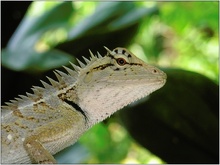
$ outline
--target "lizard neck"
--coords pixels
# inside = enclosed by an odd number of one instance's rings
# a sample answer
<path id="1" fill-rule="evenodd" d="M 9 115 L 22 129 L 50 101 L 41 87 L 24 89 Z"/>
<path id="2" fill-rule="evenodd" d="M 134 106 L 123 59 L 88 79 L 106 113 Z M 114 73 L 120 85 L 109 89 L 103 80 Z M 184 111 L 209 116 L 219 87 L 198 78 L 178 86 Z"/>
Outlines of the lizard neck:
<path id="1" fill-rule="evenodd" d="M 146 87 L 144 88 L 136 88 L 139 90 L 134 90 L 133 87 L 134 84 L 128 85 L 125 86 L 116 84 L 112 85 L 114 84 L 108 85 L 104 83 L 94 86 L 87 86 L 87 88 L 78 88 L 77 91 L 78 100 L 78 104 L 86 114 L 88 121 L 88 125 L 89 127 L 97 123 L 102 121 L 113 114 L 113 113 L 122 108 L 128 104 L 138 99 L 143 97 L 147 94 L 152 92 Z M 138 85 L 138 83 L 134 85 Z"/>

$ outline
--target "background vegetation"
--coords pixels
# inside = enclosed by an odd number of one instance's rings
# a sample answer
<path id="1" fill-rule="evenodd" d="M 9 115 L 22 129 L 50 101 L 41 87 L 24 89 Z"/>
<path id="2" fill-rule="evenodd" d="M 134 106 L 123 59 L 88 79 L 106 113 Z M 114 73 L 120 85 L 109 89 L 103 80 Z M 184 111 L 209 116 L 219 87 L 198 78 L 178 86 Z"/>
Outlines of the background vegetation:
<path id="1" fill-rule="evenodd" d="M 7 101 L 30 90 L 31 85 L 40 85 L 39 78 L 47 81 L 45 76 L 54 77 L 52 70 L 68 64 L 69 61 L 76 62 L 75 58 L 89 57 L 88 48 L 94 52 L 98 51 L 102 54 L 106 54 L 103 45 L 112 49 L 119 46 L 126 47 L 144 61 L 160 66 L 168 75 L 167 84 L 160 90 L 154 93 L 149 97 L 130 106 L 103 122 L 95 126 L 80 138 L 79 142 L 56 155 L 59 162 L 66 163 L 186 163 L 218 163 L 219 132 L 218 89 L 218 70 L 219 40 L 218 23 L 219 17 L 218 2 L 94 2 L 86 2 L 78 1 L 74 2 L 2 2 L 2 54 L 1 58 L 2 66 L 2 102 Z"/>

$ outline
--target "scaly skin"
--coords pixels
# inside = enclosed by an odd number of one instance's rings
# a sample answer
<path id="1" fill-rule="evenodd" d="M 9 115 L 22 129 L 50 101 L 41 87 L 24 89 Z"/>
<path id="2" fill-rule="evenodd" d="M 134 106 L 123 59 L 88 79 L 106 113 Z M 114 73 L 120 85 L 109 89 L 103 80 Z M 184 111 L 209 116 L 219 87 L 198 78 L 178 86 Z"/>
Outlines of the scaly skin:
<path id="1" fill-rule="evenodd" d="M 107 55 L 103 57 L 98 53 L 98 58 L 91 53 L 91 60 L 85 59 L 86 65 L 79 61 L 80 67 L 73 65 L 75 71 L 66 67 L 65 68 L 69 74 L 58 71 L 55 72 L 58 82 L 48 78 L 52 85 L 42 82 L 45 88 L 37 87 L 33 88 L 33 94 L 27 94 L 27 96 L 22 96 L 2 107 L 2 121 L 1 125 L 2 141 L 2 163 L 57 163 L 52 155 L 75 143 L 82 134 L 84 132 L 95 124 L 103 120 L 112 114 L 130 103 L 148 95 L 154 91 L 162 87 L 166 81 L 166 74 L 154 66 L 148 65 L 124 48 L 117 48 L 112 51 L 105 47 L 107 51 Z"/>

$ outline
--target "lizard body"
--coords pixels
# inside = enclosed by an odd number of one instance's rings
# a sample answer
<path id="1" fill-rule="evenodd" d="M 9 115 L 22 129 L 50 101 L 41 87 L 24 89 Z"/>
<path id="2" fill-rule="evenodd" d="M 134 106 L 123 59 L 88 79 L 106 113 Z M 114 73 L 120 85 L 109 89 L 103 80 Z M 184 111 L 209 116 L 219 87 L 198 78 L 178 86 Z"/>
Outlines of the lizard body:
<path id="1" fill-rule="evenodd" d="M 2 106 L 1 131 L 2 137 L 1 141 L 2 151 L 2 163 L 54 163 L 56 162 L 52 155 L 75 143 L 82 134 L 96 123 L 100 122 L 112 114 L 130 103 L 143 97 L 162 87 L 166 81 L 166 74 L 158 69 L 143 62 L 130 52 L 123 48 L 117 48 L 112 51 L 105 47 L 107 51 L 107 55 L 103 57 L 98 53 L 97 57 L 90 52 L 91 56 L 90 60 L 85 58 L 86 65 L 79 61 L 81 68 L 71 63 L 75 70 L 65 67 L 68 74 L 58 71 L 55 72 L 58 82 L 48 77 L 51 85 L 42 81 L 44 88 L 33 86 L 33 94 L 27 93 L 27 96 L 19 95 L 22 98 L 17 98 L 8 102 L 6 106 Z"/>

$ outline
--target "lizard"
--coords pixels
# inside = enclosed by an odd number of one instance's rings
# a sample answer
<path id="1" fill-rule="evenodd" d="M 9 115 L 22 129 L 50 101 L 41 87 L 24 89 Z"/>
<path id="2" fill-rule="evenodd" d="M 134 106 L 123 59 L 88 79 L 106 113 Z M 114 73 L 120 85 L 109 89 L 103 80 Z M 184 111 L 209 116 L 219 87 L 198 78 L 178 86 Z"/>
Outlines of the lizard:
<path id="1" fill-rule="evenodd" d="M 76 142 L 83 133 L 97 123 L 102 121 L 118 110 L 135 101 L 146 96 L 162 87 L 166 81 L 166 73 L 154 66 L 147 64 L 125 48 L 118 47 L 113 50 L 103 47 L 108 51 L 104 57 L 98 51 L 96 56 L 89 50 L 91 57 L 88 59 L 84 57 L 85 63 L 77 59 L 79 66 L 70 62 L 74 69 L 64 66 L 67 73 L 58 70 L 54 70 L 57 80 L 47 77 L 50 82 L 49 84 L 41 80 L 44 87 L 32 86 L 33 94 L 27 93 L 7 102 L 2 106 L 1 127 L 1 139 L 2 155 L 1 159 L 2 163 L 37 163 L 41 164 L 52 163 L 57 163 L 53 155 Z"/>

